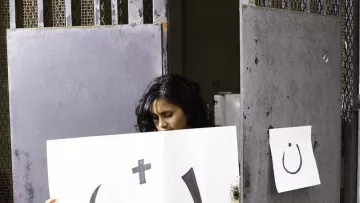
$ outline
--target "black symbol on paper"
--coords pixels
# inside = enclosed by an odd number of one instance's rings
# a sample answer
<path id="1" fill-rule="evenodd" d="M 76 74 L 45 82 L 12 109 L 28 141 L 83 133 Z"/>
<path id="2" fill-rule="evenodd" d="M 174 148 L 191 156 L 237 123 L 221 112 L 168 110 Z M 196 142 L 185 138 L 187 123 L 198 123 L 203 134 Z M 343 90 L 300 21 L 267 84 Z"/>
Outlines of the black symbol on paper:
<path id="1" fill-rule="evenodd" d="M 195 203 L 202 203 L 202 199 L 200 193 L 196 178 L 193 168 L 189 168 L 191 169 L 184 175 L 182 177 L 183 180 L 187 186 L 190 193 L 194 202 Z M 138 160 L 138 167 L 136 167 L 132 169 L 133 173 L 139 173 L 140 184 L 142 184 L 146 183 L 145 175 L 145 171 L 151 169 L 151 164 L 148 164 L 144 165 L 144 160 L 142 159 L 143 160 Z M 99 185 L 94 191 L 91 196 L 90 203 L 95 203 L 99 189 L 100 189 L 101 185 Z"/>
<path id="2" fill-rule="evenodd" d="M 138 160 L 138 167 L 133 168 L 132 170 L 133 174 L 138 173 L 139 173 L 139 178 L 140 184 L 144 184 L 146 183 L 145 172 L 147 170 L 151 169 L 151 164 L 148 164 L 144 165 L 144 160 L 142 159 L 140 160 Z"/>
<path id="3" fill-rule="evenodd" d="M 298 145 L 299 144 L 296 144 L 300 158 L 300 163 L 298 169 L 294 172 L 292 172 L 288 170 L 287 169 L 285 165 L 285 152 L 284 150 L 282 161 L 284 170 L 288 173 L 291 174 L 297 174 L 300 170 L 302 166 L 302 157 L 300 149 Z M 288 146 L 291 147 L 291 143 L 290 142 Z"/>
<path id="4" fill-rule="evenodd" d="M 91 197 L 90 202 L 91 203 L 95 203 L 98 191 L 101 185 L 99 185 L 94 191 Z"/>
<path id="5" fill-rule="evenodd" d="M 199 189 L 198 187 L 196 177 L 193 168 L 192 168 L 183 176 L 182 177 L 183 181 L 184 181 L 188 188 L 191 194 L 192 198 L 194 202 L 195 203 L 202 203 L 202 201 Z"/>

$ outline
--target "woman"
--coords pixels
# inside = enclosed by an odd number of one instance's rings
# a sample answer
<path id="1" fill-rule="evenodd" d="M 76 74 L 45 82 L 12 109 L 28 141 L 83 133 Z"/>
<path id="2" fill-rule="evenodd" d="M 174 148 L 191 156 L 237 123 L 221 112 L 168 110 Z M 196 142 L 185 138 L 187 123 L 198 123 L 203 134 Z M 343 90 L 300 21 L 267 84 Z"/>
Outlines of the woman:
<path id="1" fill-rule="evenodd" d="M 140 132 L 161 131 L 168 130 L 175 130 L 191 128 L 213 127 L 213 117 L 210 113 L 202 97 L 201 96 L 199 84 L 187 80 L 183 77 L 179 75 L 166 75 L 157 78 L 148 86 L 138 104 L 135 112 L 137 117 L 137 130 Z"/>
<path id="2" fill-rule="evenodd" d="M 178 130 L 191 128 L 214 127 L 214 121 L 213 116 L 208 109 L 206 104 L 201 96 L 200 88 L 197 83 L 189 81 L 180 75 L 175 74 L 173 75 L 166 75 L 155 78 L 145 90 L 145 91 L 138 103 L 135 112 L 137 119 L 137 123 L 136 127 L 138 132 L 166 131 L 169 130 Z M 45 202 L 48 203 L 55 203 L 56 199 L 50 199 Z"/>

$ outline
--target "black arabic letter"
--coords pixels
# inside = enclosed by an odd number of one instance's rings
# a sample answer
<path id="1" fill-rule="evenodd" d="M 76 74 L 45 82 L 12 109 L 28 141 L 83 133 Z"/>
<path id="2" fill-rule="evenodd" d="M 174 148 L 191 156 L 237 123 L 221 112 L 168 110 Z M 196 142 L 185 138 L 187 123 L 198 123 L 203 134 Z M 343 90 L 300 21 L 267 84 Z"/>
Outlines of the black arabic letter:
<path id="1" fill-rule="evenodd" d="M 298 145 L 299 144 L 296 144 L 300 158 L 300 163 L 298 169 L 294 172 L 289 171 L 285 166 L 285 151 L 284 151 L 282 159 L 283 167 L 287 173 L 292 174 L 292 175 L 297 174 L 300 170 L 302 166 L 302 157 L 300 149 Z M 290 144 L 289 146 L 291 146 Z"/>
<path id="2" fill-rule="evenodd" d="M 184 181 L 188 188 L 191 194 L 192 198 L 194 202 L 195 203 L 202 203 L 202 201 L 199 189 L 198 187 L 196 177 L 193 168 L 192 168 L 183 176 L 182 177 L 183 181 Z"/>
<path id="3" fill-rule="evenodd" d="M 99 185 L 94 191 L 91 197 L 90 202 L 91 203 L 95 203 L 98 191 L 101 185 Z"/>

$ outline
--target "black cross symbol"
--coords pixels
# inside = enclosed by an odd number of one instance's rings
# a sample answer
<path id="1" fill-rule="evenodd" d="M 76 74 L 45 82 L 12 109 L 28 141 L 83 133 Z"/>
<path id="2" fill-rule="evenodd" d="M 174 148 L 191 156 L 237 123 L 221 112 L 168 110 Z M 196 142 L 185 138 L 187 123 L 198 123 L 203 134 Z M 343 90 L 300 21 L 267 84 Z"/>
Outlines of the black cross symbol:
<path id="1" fill-rule="evenodd" d="M 138 160 L 138 167 L 133 168 L 132 170 L 133 174 L 138 173 L 139 173 L 139 176 L 140 184 L 142 184 L 146 183 L 145 172 L 147 170 L 151 169 L 151 164 L 148 164 L 144 165 L 144 160 L 142 159 L 140 160 Z"/>

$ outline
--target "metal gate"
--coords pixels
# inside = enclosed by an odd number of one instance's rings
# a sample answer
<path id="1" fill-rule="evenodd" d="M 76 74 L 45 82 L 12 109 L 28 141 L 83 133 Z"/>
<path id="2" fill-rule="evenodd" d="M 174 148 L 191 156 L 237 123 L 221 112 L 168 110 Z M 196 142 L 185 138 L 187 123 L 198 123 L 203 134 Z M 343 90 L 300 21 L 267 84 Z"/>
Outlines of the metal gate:
<path id="1" fill-rule="evenodd" d="M 357 112 L 352 111 L 355 103 L 354 96 L 358 94 L 358 3 L 356 0 L 307 0 L 251 0 L 255 5 L 262 6 L 312 12 L 327 15 L 341 15 L 343 24 L 342 35 L 342 69 L 343 73 L 342 90 L 342 109 L 343 131 L 343 157 L 345 157 L 345 170 L 346 170 L 344 187 L 348 187 L 348 190 L 351 194 L 356 193 L 356 182 L 355 178 L 356 172 L 356 167 L 357 149 Z M 12 196 L 10 135 L 9 118 L 8 86 L 7 71 L 6 46 L 6 29 L 10 27 L 10 9 L 9 0 L 2 0 L 0 3 L 0 82 L 1 86 L 0 99 L 0 155 L 2 158 L 0 160 L 0 202 L 11 202 Z M 18 28 L 29 28 L 38 26 L 38 5 L 36 0 L 16 0 L 16 24 Z M 66 11 L 65 4 L 66 0 L 46 0 L 44 3 L 43 17 L 45 27 L 59 27 L 66 26 Z M 72 1 L 71 6 L 72 17 L 71 22 L 73 26 L 92 26 L 95 24 L 94 19 L 94 0 L 80 0 L 78 1 Z M 131 12 L 128 8 L 128 0 L 117 0 L 118 7 L 117 11 L 119 24 L 128 24 L 128 16 Z M 100 2 L 100 24 L 105 25 L 111 24 L 111 18 L 108 11 L 112 7 L 107 3 L 111 0 L 104 0 Z M 143 23 L 150 23 L 154 22 L 152 9 L 154 5 L 149 0 L 145 0 L 143 4 Z M 343 202 L 352 202 L 350 200 Z"/>
<path id="2" fill-rule="evenodd" d="M 343 171 L 341 189 L 341 202 L 359 202 L 356 198 L 358 189 L 357 180 L 358 152 L 358 114 L 357 110 L 358 106 L 359 84 L 359 13 L 359 4 L 357 0 L 346 0 L 342 1 L 338 0 L 250 0 L 249 2 L 262 7 L 269 7 L 283 9 L 289 9 L 295 11 L 317 13 L 321 15 L 327 15 L 340 16 L 342 21 L 342 28 L 341 33 L 342 35 L 341 57 L 341 63 L 342 79 L 342 134 L 342 146 L 341 150 Z"/>
<path id="3" fill-rule="evenodd" d="M 0 99 L 0 117 L 1 115 L 0 127 L 0 203 L 19 202 L 37 202 L 45 197 L 39 197 L 47 194 L 47 191 L 42 191 L 38 197 L 34 197 L 36 190 L 40 191 L 47 188 L 34 188 L 29 182 L 24 180 L 24 187 L 20 189 L 13 195 L 12 166 L 12 160 L 11 156 L 19 156 L 16 151 L 11 152 L 10 126 L 9 111 L 9 93 L 7 64 L 6 29 L 11 29 L 52 27 L 89 26 L 89 29 L 96 28 L 93 26 L 127 24 L 157 24 L 159 25 L 145 30 L 156 30 L 156 27 L 160 27 L 162 31 L 161 37 L 162 45 L 158 48 L 162 50 L 162 62 L 160 63 L 160 72 L 165 73 L 168 71 L 167 51 L 168 50 L 167 25 L 167 2 L 163 0 L 154 1 L 150 0 L 135 0 L 131 1 L 123 0 L 2 0 L 0 3 L 0 82 L 1 86 Z M 132 26 L 128 26 L 122 29 L 125 37 L 129 31 Z M 99 29 L 99 32 L 111 32 L 112 28 L 102 28 L 106 30 Z M 153 77 L 159 70 L 154 70 L 151 74 L 147 74 L 147 77 Z M 32 179 L 31 174 L 23 174 L 25 178 Z M 20 151 L 20 156 L 26 156 L 26 153 Z M 36 71 L 26 73 L 37 75 Z M 75 33 L 83 28 L 75 28 Z M 105 61 L 103 65 L 108 65 Z M 11 37 L 17 37 L 16 34 Z M 136 86 L 142 86 L 140 83 Z M 27 31 L 19 31 L 24 33 Z M 64 56 L 57 56 L 61 58 Z"/>

